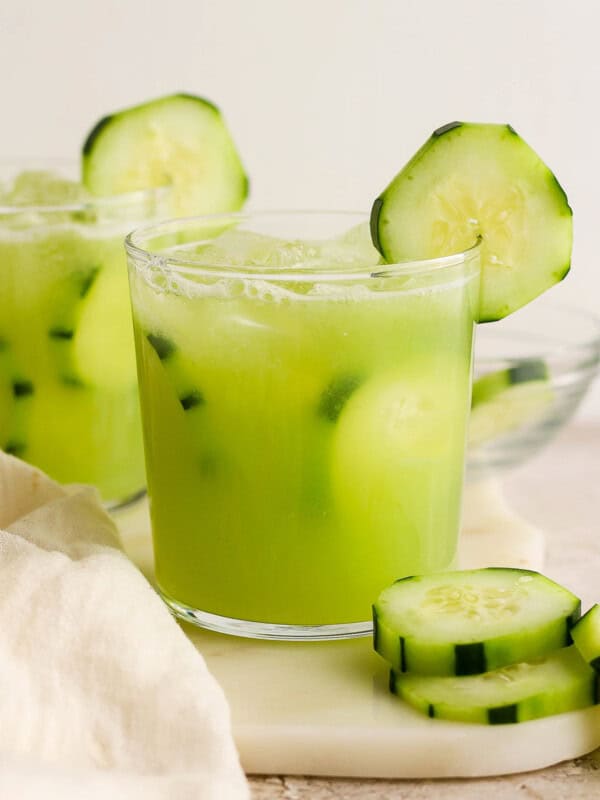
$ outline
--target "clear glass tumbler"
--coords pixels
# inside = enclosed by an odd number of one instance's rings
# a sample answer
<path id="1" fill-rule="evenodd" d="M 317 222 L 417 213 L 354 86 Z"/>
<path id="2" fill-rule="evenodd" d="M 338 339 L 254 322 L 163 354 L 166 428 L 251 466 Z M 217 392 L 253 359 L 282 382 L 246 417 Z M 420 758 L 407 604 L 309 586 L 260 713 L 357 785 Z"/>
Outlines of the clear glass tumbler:
<path id="1" fill-rule="evenodd" d="M 0 201 L 0 261 L 3 265 L 0 286 L 0 448 L 36 465 L 61 482 L 81 482 L 95 485 L 108 505 L 117 506 L 139 494 L 145 487 L 143 450 L 126 264 L 122 240 L 131 227 L 164 215 L 165 190 L 152 190 L 102 199 L 81 199 L 85 192 L 71 177 L 77 174 L 76 165 L 53 161 L 2 164 L 0 184 L 14 185 L 13 196 L 6 190 Z"/>
<path id="2" fill-rule="evenodd" d="M 218 631 L 259 638 L 304 639 L 346 638 L 370 633 L 371 604 L 385 586 L 403 576 L 452 567 L 456 557 L 470 389 L 473 334 L 478 305 L 479 249 L 426 262 L 383 265 L 371 244 L 365 214 L 282 212 L 175 220 L 132 232 L 127 242 L 157 580 L 164 599 L 178 617 Z"/>

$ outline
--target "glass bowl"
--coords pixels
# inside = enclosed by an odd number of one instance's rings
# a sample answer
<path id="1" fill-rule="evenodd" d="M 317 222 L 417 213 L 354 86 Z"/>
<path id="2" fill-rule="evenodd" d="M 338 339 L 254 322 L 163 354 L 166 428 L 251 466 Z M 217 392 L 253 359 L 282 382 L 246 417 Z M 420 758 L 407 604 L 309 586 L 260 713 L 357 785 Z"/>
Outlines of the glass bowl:
<path id="1" fill-rule="evenodd" d="M 476 479 L 514 467 L 524 462 L 546 445 L 573 415 L 598 372 L 600 361 L 600 317 L 586 310 L 558 305 L 543 298 L 496 323 L 479 326 L 476 332 L 473 406 L 467 462 L 468 479 Z"/>

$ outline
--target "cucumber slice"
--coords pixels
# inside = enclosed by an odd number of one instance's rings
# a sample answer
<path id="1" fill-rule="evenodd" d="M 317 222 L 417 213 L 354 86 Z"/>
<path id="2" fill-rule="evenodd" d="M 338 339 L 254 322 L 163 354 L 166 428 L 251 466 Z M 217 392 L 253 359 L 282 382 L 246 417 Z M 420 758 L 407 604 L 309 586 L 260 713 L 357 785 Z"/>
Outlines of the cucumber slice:
<path id="1" fill-rule="evenodd" d="M 8 339 L 0 334 L 0 449 L 5 449 L 7 442 L 7 432 L 9 421 L 11 420 L 13 407 L 13 400 L 12 391 L 10 383 L 9 360 L 8 356 L 10 345 Z"/>
<path id="2" fill-rule="evenodd" d="M 136 384 L 136 362 L 127 273 L 121 261 L 105 264 L 85 295 L 72 344 L 72 353 L 75 372 L 84 384 L 92 386 L 102 386 L 105 390 L 121 391 Z"/>
<path id="3" fill-rule="evenodd" d="M 536 154 L 509 125 L 499 125 L 455 122 L 438 129 L 374 202 L 371 218 L 371 230 L 374 243 L 387 262 L 437 257 L 467 250 L 481 236 L 482 272 L 480 302 L 480 322 L 501 319 L 524 305 L 565 277 L 570 267 L 572 243 L 572 212 L 564 192 L 553 174 Z"/>
<path id="4" fill-rule="evenodd" d="M 580 614 L 580 601 L 570 591 L 538 573 L 527 570 L 504 568 L 486 568 L 412 577 L 400 580 L 383 591 L 374 606 L 374 647 L 398 672 L 413 672 L 425 675 L 473 675 L 541 656 L 571 643 L 570 630 Z"/>
<path id="5" fill-rule="evenodd" d="M 493 372 L 483 376 L 473 382 L 472 402 L 468 438 L 469 447 L 474 449 L 500 436 L 516 430 L 540 418 L 552 404 L 554 395 L 546 365 L 543 361 L 531 359 L 511 368 Z"/>
<path id="6" fill-rule="evenodd" d="M 526 383 L 537 381 L 547 382 L 549 378 L 548 367 L 542 359 L 528 359 L 510 368 L 487 373 L 474 381 L 472 391 L 472 407 L 491 400 L 511 386 Z"/>
<path id="7" fill-rule="evenodd" d="M 20 457 L 25 455 L 28 445 L 28 419 L 35 392 L 35 387 L 32 381 L 26 378 L 16 377 L 12 382 L 13 409 L 12 420 L 4 448 L 7 453 Z"/>
<path id="8" fill-rule="evenodd" d="M 351 396 L 359 387 L 364 382 L 364 378 L 358 374 L 350 373 L 339 375 L 332 379 L 320 396 L 318 407 L 318 412 L 319 416 L 332 423 L 337 422 L 342 411 Z"/>
<path id="9" fill-rule="evenodd" d="M 3 390 L 2 415 L 5 419 L 4 428 L 1 432 L 0 447 L 7 453 L 20 457 L 25 455 L 28 444 L 28 421 L 30 409 L 35 393 L 35 385 L 25 374 L 16 362 L 13 349 L 8 338 L 0 337 L 0 370 L 3 380 Z"/>
<path id="10" fill-rule="evenodd" d="M 57 305 L 53 320 L 48 330 L 51 356 L 54 360 L 56 373 L 59 381 L 71 387 L 100 386 L 104 389 L 118 391 L 135 385 L 136 367 L 127 273 L 121 262 L 111 262 L 102 266 L 92 265 L 77 271 L 70 277 L 68 289 L 61 303 Z"/>
<path id="11" fill-rule="evenodd" d="M 204 406 L 206 401 L 204 394 L 190 375 L 190 369 L 181 356 L 176 344 L 169 338 L 159 333 L 147 332 L 146 337 L 147 341 L 160 361 L 168 376 L 183 412 L 191 412 Z M 189 417 L 196 418 L 194 414 L 188 414 Z"/>
<path id="12" fill-rule="evenodd" d="M 60 382 L 72 386 L 79 386 L 83 384 L 83 380 L 79 374 L 73 356 L 73 343 L 79 323 L 82 307 L 90 290 L 96 279 L 100 268 L 93 263 L 76 270 L 68 278 L 61 302 L 56 302 L 53 309 L 53 320 L 47 332 L 50 349 L 50 356 L 55 365 L 55 370 Z"/>
<path id="13" fill-rule="evenodd" d="M 175 94 L 127 109 L 101 119 L 92 130 L 84 143 L 82 155 L 83 182 L 92 194 L 104 196 L 168 185 L 172 187 L 170 211 L 174 216 L 215 213 L 237 210 L 241 207 L 248 193 L 248 180 L 229 132 L 218 108 L 205 99 L 187 94 Z"/>
<path id="14" fill-rule="evenodd" d="M 597 674 L 583 660 L 574 646 L 560 649 L 543 658 L 507 666 L 479 675 L 464 677 L 427 677 L 419 675 L 398 675 L 392 670 L 389 689 L 411 705 L 430 717 L 460 721 L 493 724 L 517 723 L 587 707 L 599 703 Z"/>
<path id="15" fill-rule="evenodd" d="M 176 428 L 186 439 L 186 447 L 194 460 L 200 480 L 218 481 L 226 467 L 228 458 L 222 452 L 221 443 L 215 435 L 214 422 L 211 418 L 215 405 L 208 402 L 205 390 L 198 381 L 198 369 L 175 341 L 157 330 L 145 331 L 138 327 L 138 347 L 144 372 L 151 377 L 156 402 L 165 404 Z"/>
<path id="16" fill-rule="evenodd" d="M 574 643 L 583 659 L 598 672 L 600 672 L 600 605 L 594 604 L 578 621 L 573 627 L 571 631 L 571 635 Z"/>

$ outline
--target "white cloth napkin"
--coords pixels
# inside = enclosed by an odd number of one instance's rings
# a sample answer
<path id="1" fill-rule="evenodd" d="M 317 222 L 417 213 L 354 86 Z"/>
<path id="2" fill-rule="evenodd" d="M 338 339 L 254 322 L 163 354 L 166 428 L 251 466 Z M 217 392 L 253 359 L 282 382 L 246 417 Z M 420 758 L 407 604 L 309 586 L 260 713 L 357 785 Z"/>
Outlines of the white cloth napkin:
<path id="1" fill-rule="evenodd" d="M 227 701 L 203 661 L 146 580 L 121 551 L 113 522 L 100 506 L 95 491 L 85 487 L 61 487 L 35 469 L 0 452 L 0 799 L 5 800 L 35 800 L 52 798 L 86 800 L 244 800 L 250 795 L 232 739 Z"/>

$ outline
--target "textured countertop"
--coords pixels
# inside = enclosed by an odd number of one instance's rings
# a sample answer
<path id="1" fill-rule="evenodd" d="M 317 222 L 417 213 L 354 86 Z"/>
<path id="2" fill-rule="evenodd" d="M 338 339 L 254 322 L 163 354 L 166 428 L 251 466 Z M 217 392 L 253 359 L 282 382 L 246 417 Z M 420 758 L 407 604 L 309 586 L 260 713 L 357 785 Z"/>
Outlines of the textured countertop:
<path id="1" fill-rule="evenodd" d="M 547 536 L 546 574 L 564 583 L 581 596 L 584 609 L 600 598 L 600 424 L 575 424 L 568 428 L 543 452 L 505 478 L 503 484 L 514 509 L 526 519 L 542 528 Z M 406 780 L 402 781 L 310 778 L 278 776 L 252 777 L 250 781 L 254 800 L 355 800 L 423 800 L 434 797 L 443 800 L 468 800 L 485 797 L 494 800 L 525 798 L 529 800 L 571 800 L 600 798 L 600 749 L 588 756 L 531 773 L 494 778 L 462 780 Z"/>

